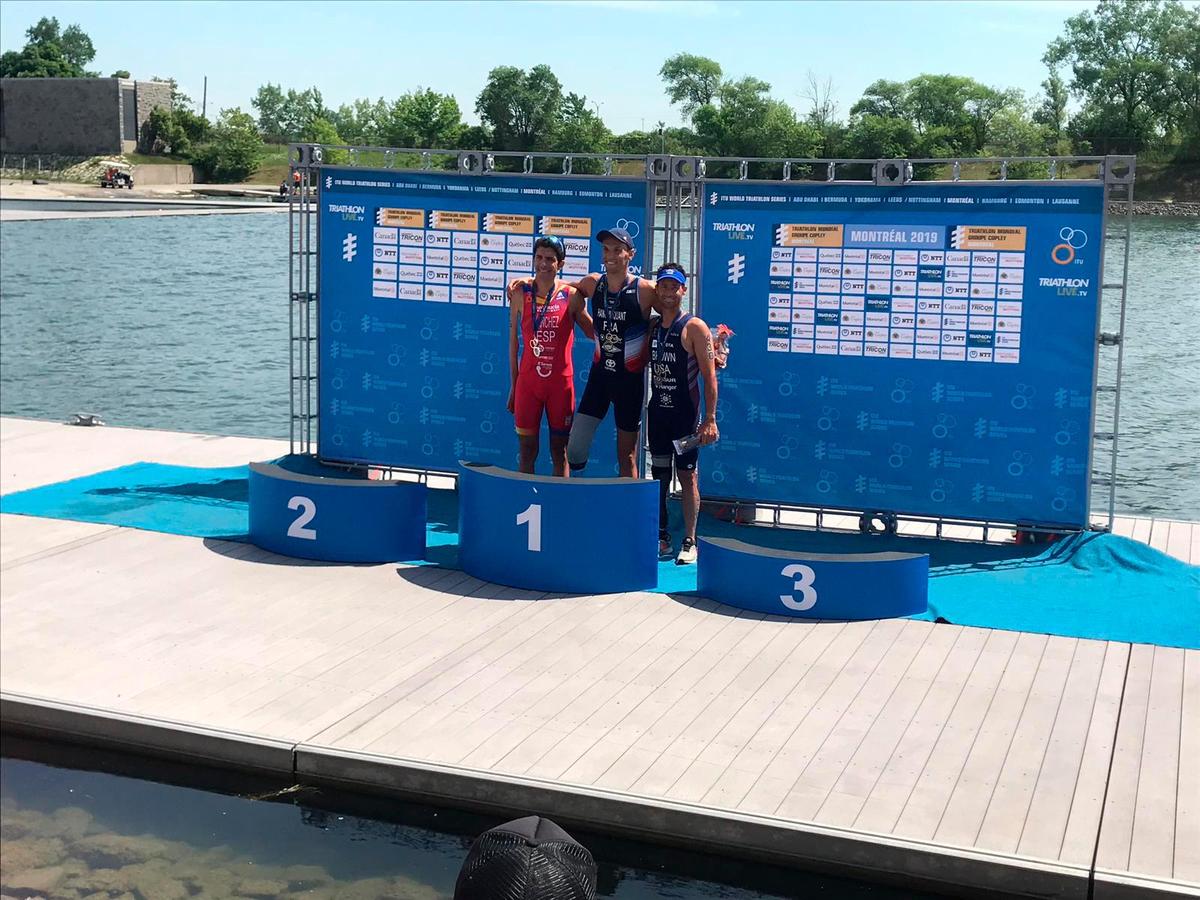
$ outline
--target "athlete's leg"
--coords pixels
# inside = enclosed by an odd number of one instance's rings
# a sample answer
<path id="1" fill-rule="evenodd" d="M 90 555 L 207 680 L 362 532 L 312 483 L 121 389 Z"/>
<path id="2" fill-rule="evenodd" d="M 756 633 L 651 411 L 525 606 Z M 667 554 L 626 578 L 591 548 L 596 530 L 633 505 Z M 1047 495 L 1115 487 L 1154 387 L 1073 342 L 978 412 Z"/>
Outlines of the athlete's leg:
<path id="1" fill-rule="evenodd" d="M 535 432 L 531 434 L 518 434 L 519 448 L 519 472 L 533 474 L 540 447 L 539 434 Z"/>
<path id="2" fill-rule="evenodd" d="M 602 372 L 593 367 L 589 374 L 579 406 L 571 424 L 570 433 L 567 449 L 567 459 L 572 470 L 581 470 L 586 466 L 597 427 L 607 412 L 610 402 L 608 391 Z"/>
<path id="3" fill-rule="evenodd" d="M 617 459 L 620 475 L 624 477 L 638 477 L 637 447 L 644 401 L 644 374 L 625 374 L 614 380 L 613 397 L 614 415 L 617 428 Z"/>
<path id="4" fill-rule="evenodd" d="M 567 451 L 574 410 L 574 387 L 572 378 L 566 377 L 558 384 L 552 386 L 547 399 L 546 412 L 550 437 L 550 453 L 554 475 L 558 477 L 568 477 Z"/>
<path id="5" fill-rule="evenodd" d="M 539 441 L 543 411 L 545 404 L 544 399 L 540 396 L 537 383 L 519 378 L 516 385 L 514 399 L 514 422 L 519 444 L 519 470 L 524 473 L 533 474 L 540 447 Z"/>
<path id="6" fill-rule="evenodd" d="M 667 504 L 672 480 L 672 472 L 671 457 L 654 455 L 651 462 L 651 472 L 654 479 L 658 481 L 660 498 L 659 511 L 660 533 L 669 531 L 669 516 Z"/>
<path id="7" fill-rule="evenodd" d="M 637 454 L 639 431 L 626 431 L 617 429 L 617 460 L 620 477 L 638 477 Z"/>
<path id="8" fill-rule="evenodd" d="M 567 460 L 567 452 L 569 436 L 565 434 L 550 434 L 550 453 L 554 477 L 569 477 L 570 471 Z"/>
<path id="9" fill-rule="evenodd" d="M 700 501 L 697 473 L 695 469 L 685 469 L 681 467 L 677 472 L 681 487 L 681 502 L 684 525 L 684 535 L 694 542 L 696 535 L 696 526 Z"/>

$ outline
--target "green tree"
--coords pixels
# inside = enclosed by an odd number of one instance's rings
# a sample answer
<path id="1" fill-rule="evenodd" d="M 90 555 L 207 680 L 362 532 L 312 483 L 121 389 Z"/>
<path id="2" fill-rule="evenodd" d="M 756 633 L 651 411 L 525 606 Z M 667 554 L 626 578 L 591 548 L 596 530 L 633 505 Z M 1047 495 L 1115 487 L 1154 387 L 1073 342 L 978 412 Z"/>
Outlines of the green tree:
<path id="1" fill-rule="evenodd" d="M 868 113 L 855 116 L 848 127 L 844 140 L 843 150 L 847 157 L 857 159 L 899 159 L 919 155 L 913 152 L 918 140 L 912 124 L 905 118 Z"/>
<path id="2" fill-rule="evenodd" d="M 561 111 L 561 119 L 555 132 L 552 147 L 554 151 L 572 153 L 606 153 L 611 151 L 613 143 L 613 135 L 597 114 L 589 108 L 585 97 L 574 93 L 568 93 L 564 99 Z"/>
<path id="3" fill-rule="evenodd" d="M 286 97 L 280 85 L 268 83 L 259 87 L 250 105 L 258 112 L 257 123 L 260 130 L 266 140 L 278 143 L 285 142 L 287 138 L 284 128 Z"/>
<path id="4" fill-rule="evenodd" d="M 78 25 L 70 25 L 63 31 L 58 43 L 61 47 L 65 58 L 73 65 L 78 66 L 81 70 L 95 58 L 96 52 L 92 40 Z"/>
<path id="5" fill-rule="evenodd" d="M 518 151 L 546 150 L 552 145 L 560 116 L 559 109 L 563 97 L 561 83 L 548 66 L 541 64 L 526 72 L 514 66 L 502 66 L 491 70 L 486 84 L 477 99 L 476 110 L 485 125 L 491 129 L 496 149 Z"/>
<path id="6" fill-rule="evenodd" d="M 736 81 L 725 81 L 716 93 L 716 102 L 699 107 L 692 116 L 698 141 L 705 151 L 713 155 L 727 156 L 811 157 L 821 142 L 821 136 L 812 126 L 799 120 L 791 106 L 769 96 L 770 84 L 757 78 L 747 77 Z"/>
<path id="7" fill-rule="evenodd" d="M 484 125 L 474 125 L 462 128 L 457 137 L 455 148 L 466 150 L 479 150 L 491 148 L 494 142 L 491 131 Z"/>
<path id="8" fill-rule="evenodd" d="M 186 157 L 190 155 L 195 147 L 208 139 L 209 123 L 203 117 L 184 106 L 169 108 L 159 107 L 154 109 L 143 124 L 139 137 L 139 149 L 144 153 L 165 154 Z"/>
<path id="9" fill-rule="evenodd" d="M 131 78 L 130 72 L 127 70 L 120 69 L 115 71 L 114 71 L 110 77 L 114 78 L 118 78 L 127 79 Z"/>
<path id="10" fill-rule="evenodd" d="M 299 137 L 302 141 L 325 145 L 324 161 L 331 164 L 343 164 L 347 157 L 347 151 L 339 149 L 329 149 L 330 145 L 341 145 L 345 143 L 334 124 L 327 118 L 317 116 L 308 122 Z"/>
<path id="11" fill-rule="evenodd" d="M 96 51 L 90 38 L 78 25 L 71 25 L 62 31 L 59 21 L 53 17 L 44 17 L 26 30 L 27 42 L 21 51 L 9 51 L 0 58 L 0 77 L 77 77 L 94 76 L 99 74 L 85 71 L 84 67 L 94 59 Z"/>
<path id="12" fill-rule="evenodd" d="M 684 117 L 691 118 L 700 107 L 712 104 L 722 83 L 722 69 L 719 63 L 705 57 L 687 53 L 678 53 L 667 59 L 660 70 L 660 76 L 666 84 L 666 91 L 671 103 L 679 105 Z"/>
<path id="13" fill-rule="evenodd" d="M 372 146 L 380 146 L 388 142 L 384 137 L 385 126 L 390 114 L 390 105 L 382 97 L 373 102 L 367 99 L 357 99 L 351 104 L 343 104 L 330 115 L 330 119 L 345 142 L 349 144 Z"/>
<path id="14" fill-rule="evenodd" d="M 1085 11 L 1066 20 L 1064 35 L 1051 43 L 1044 58 L 1049 65 L 1069 64 L 1072 73 L 1071 90 L 1086 100 L 1076 132 L 1092 132 L 1090 144 L 1133 151 L 1151 145 L 1163 130 L 1173 101 L 1172 72 L 1167 49 L 1171 24 L 1183 7 L 1173 0 L 1102 0 L 1094 11 Z M 1094 134 L 1096 125 L 1115 130 L 1108 134 Z"/>
<path id="15" fill-rule="evenodd" d="M 1062 139 L 1067 120 L 1068 89 L 1057 69 L 1051 69 L 1047 79 L 1042 82 L 1043 96 L 1041 103 L 1033 114 L 1033 121 L 1045 128 L 1049 144 L 1054 145 Z"/>
<path id="16" fill-rule="evenodd" d="M 96 58 L 96 50 L 86 32 L 77 25 L 69 25 L 63 31 L 57 18 L 44 16 L 24 31 L 29 39 L 22 50 L 11 50 L 0 58 L 0 76 L 7 78 L 72 78 L 95 77 L 99 73 L 85 71 L 83 67 Z"/>
<path id="17" fill-rule="evenodd" d="M 461 114 L 456 100 L 452 95 L 439 93 L 430 89 L 419 89 L 403 95 L 392 104 L 381 124 L 381 131 L 384 142 L 393 147 L 431 148 L 448 149 L 457 146 L 458 132 L 462 129 Z"/>
<path id="18" fill-rule="evenodd" d="M 30 45 L 25 46 L 21 51 L 9 51 L 0 56 L 0 77 L 9 78 L 39 78 L 48 77 L 69 78 L 82 77 L 84 73 L 76 66 L 67 61 L 60 47 L 56 44 Z"/>
<path id="19" fill-rule="evenodd" d="M 216 123 L 212 128 L 207 142 L 194 150 L 191 161 L 201 172 L 201 177 L 208 181 L 223 183 L 244 181 L 256 170 L 263 154 L 264 147 L 255 118 L 239 109 L 222 110 Z"/>

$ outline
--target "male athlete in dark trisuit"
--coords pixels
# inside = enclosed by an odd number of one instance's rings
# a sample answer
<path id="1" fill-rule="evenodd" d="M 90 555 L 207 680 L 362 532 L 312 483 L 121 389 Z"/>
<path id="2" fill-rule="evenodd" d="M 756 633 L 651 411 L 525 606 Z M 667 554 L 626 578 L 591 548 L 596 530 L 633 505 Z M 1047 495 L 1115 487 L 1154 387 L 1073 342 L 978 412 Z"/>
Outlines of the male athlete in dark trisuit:
<path id="1" fill-rule="evenodd" d="M 612 404 L 617 431 L 617 461 L 621 477 L 637 477 L 636 450 L 644 398 L 644 370 L 647 359 L 647 325 L 656 296 L 653 282 L 629 274 L 629 266 L 636 252 L 629 232 L 621 227 L 600 231 L 596 238 L 603 244 L 604 273 L 585 276 L 575 285 L 583 296 L 591 298 L 595 333 L 595 350 L 586 385 L 572 424 L 567 452 L 570 467 L 577 471 L 586 465 L 596 429 Z"/>
<path id="2" fill-rule="evenodd" d="M 592 321 L 586 310 L 583 296 L 568 283 L 557 279 L 565 258 L 565 244 L 555 236 L 543 236 L 534 242 L 534 277 L 515 281 L 509 285 L 510 315 L 509 355 L 512 382 L 507 407 L 513 414 L 519 442 L 519 470 L 532 474 L 538 454 L 542 414 L 545 410 L 550 434 L 550 452 L 554 475 L 567 476 L 566 451 L 575 401 L 572 357 L 574 326 L 577 321 L 588 336 L 592 336 Z"/>
<path id="3" fill-rule="evenodd" d="M 657 271 L 656 306 L 662 317 L 652 320 L 650 343 L 651 394 L 647 410 L 647 427 L 653 475 L 660 485 L 660 556 L 671 552 L 666 500 L 671 486 L 672 462 L 681 486 L 681 500 L 685 533 L 676 562 L 681 565 L 696 562 L 696 524 L 700 501 L 697 479 L 698 447 L 679 454 L 672 442 L 697 434 L 700 445 L 712 444 L 719 436 L 716 420 L 717 397 L 716 358 L 712 335 L 706 323 L 695 316 L 681 312 L 681 303 L 686 292 L 687 275 L 678 263 L 668 262 Z M 698 379 L 704 382 L 704 415 L 702 420 Z"/>

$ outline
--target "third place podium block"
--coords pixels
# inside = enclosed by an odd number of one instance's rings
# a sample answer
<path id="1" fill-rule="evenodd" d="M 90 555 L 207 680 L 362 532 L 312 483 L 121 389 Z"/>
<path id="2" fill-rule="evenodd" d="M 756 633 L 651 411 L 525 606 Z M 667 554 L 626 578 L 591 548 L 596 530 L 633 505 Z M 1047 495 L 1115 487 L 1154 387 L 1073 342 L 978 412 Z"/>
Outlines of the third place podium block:
<path id="1" fill-rule="evenodd" d="M 923 613 L 927 610 L 929 555 L 891 552 L 832 554 L 811 553 L 763 548 L 733 539 L 701 537 L 698 558 L 698 591 L 701 595 L 726 604 L 763 613 L 817 619 L 855 620 L 897 617 Z"/>
<path id="2" fill-rule="evenodd" d="M 608 593 L 650 589 L 657 585 L 658 484 L 652 480 L 624 478 L 567 479 L 517 473 L 492 466 L 462 463 L 459 472 L 460 564 L 470 575 L 494 583 L 533 590 L 573 593 Z"/>

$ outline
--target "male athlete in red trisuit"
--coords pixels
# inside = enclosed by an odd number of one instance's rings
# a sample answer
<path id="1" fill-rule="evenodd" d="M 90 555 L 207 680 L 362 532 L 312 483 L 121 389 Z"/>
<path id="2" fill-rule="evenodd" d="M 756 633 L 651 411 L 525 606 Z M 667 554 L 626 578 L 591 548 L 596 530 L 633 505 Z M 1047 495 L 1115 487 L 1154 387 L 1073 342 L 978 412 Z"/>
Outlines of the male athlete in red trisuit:
<path id="1" fill-rule="evenodd" d="M 513 413 L 519 442 L 519 470 L 532 474 L 538 454 L 542 414 L 544 409 L 550 430 L 550 452 L 554 475 L 564 477 L 568 475 L 566 451 L 573 415 L 575 397 L 572 356 L 575 322 L 579 323 L 589 338 L 593 336 L 592 320 L 586 309 L 583 296 L 568 283 L 557 279 L 565 258 L 565 244 L 555 236 L 543 236 L 534 243 L 534 278 L 512 282 L 509 287 L 510 315 L 509 355 L 512 384 L 506 408 Z"/>

